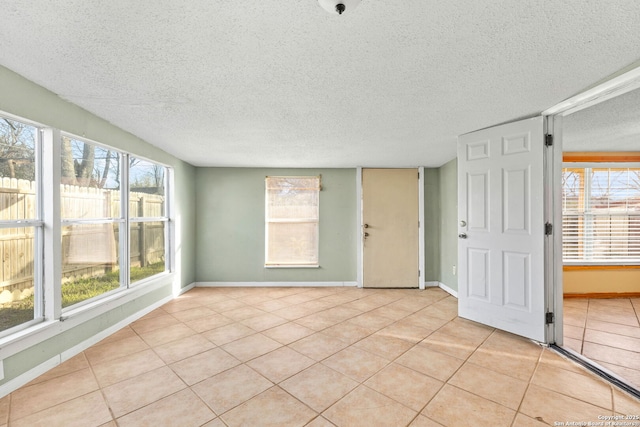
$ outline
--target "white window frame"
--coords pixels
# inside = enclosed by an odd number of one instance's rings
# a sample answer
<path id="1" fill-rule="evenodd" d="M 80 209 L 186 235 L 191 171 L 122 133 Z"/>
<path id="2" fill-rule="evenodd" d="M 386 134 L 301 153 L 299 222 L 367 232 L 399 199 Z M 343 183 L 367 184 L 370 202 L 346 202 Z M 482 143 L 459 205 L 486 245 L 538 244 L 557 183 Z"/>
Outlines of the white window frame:
<path id="1" fill-rule="evenodd" d="M 563 162 L 562 168 L 583 170 L 584 187 L 581 196 L 583 200 L 584 207 L 582 212 L 577 211 L 567 214 L 563 205 L 562 219 L 567 215 L 583 217 L 584 228 L 593 228 L 593 223 L 592 219 L 599 216 L 616 216 L 618 213 L 596 212 L 592 211 L 589 206 L 591 197 L 592 185 L 590 177 L 592 169 L 622 169 L 627 168 L 636 169 L 640 169 L 640 163 L 604 162 Z M 570 259 L 565 257 L 563 252 L 563 264 L 568 266 L 575 265 L 631 266 L 640 265 L 640 255 L 638 260 L 618 258 L 604 259 L 592 259 L 591 245 L 587 243 L 583 243 L 585 253 L 581 259 Z M 619 214 L 625 216 L 635 216 L 640 222 L 640 213 L 625 212 Z M 583 235 L 589 233 L 589 230 L 584 230 Z M 563 228 L 563 235 L 569 232 Z"/>
<path id="2" fill-rule="evenodd" d="M 33 265 L 34 299 L 34 308 L 33 319 L 2 331 L 0 331 L 0 338 L 12 335 L 29 327 L 44 321 L 44 315 L 45 311 L 44 304 L 43 268 L 44 238 L 43 199 L 43 175 L 42 171 L 43 157 L 43 137 L 42 132 L 43 126 L 37 123 L 7 113 L 1 112 L 0 118 L 16 121 L 35 128 L 34 154 L 35 160 L 35 177 L 36 188 L 35 207 L 36 217 L 32 219 L 4 220 L 0 220 L 0 229 L 15 228 L 34 228 L 33 252 L 34 256 Z"/>
<path id="3" fill-rule="evenodd" d="M 307 176 L 267 176 L 265 179 L 265 268 L 320 268 L 319 262 L 320 220 L 320 195 L 322 188 L 322 179 L 321 175 L 311 175 Z M 318 184 L 317 195 L 318 199 L 317 210 L 315 218 L 299 218 L 286 220 L 270 218 L 269 191 L 268 181 L 273 178 L 278 179 L 318 179 Z M 316 244 L 314 249 L 316 262 L 294 263 L 275 260 L 270 260 L 269 247 L 269 232 L 271 223 L 308 223 L 316 225 L 316 236 L 317 234 Z"/>

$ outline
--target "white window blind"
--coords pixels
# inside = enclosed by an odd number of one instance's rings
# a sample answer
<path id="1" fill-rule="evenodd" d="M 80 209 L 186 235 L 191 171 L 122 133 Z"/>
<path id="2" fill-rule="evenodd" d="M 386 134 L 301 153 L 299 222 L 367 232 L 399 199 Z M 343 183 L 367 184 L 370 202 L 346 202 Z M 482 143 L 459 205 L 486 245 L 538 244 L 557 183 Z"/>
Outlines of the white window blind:
<path id="1" fill-rule="evenodd" d="M 568 264 L 617 264 L 621 265 L 640 264 L 640 167 L 614 167 L 568 167 L 563 169 L 563 261 Z"/>
<path id="2" fill-rule="evenodd" d="M 319 195 L 321 184 L 321 176 L 303 177 L 285 177 L 271 176 L 266 178 L 266 255 L 265 266 L 270 267 L 318 267 L 319 206 Z"/>

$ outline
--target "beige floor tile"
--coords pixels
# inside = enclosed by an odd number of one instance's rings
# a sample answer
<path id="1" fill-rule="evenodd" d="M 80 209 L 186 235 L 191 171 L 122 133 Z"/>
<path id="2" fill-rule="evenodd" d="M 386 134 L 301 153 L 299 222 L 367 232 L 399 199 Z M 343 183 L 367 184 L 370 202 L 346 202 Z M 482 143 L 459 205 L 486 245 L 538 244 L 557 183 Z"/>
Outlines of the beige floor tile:
<path id="1" fill-rule="evenodd" d="M 40 412 L 30 412 L 29 415 L 11 422 L 11 427 L 50 427 L 54 426 L 75 427 L 88 427 L 101 426 L 109 422 L 112 418 L 108 408 L 100 392 L 96 391 L 77 398 L 46 409 Z"/>
<path id="2" fill-rule="evenodd" d="M 355 325 L 375 331 L 379 330 L 393 323 L 394 323 L 394 319 L 377 314 L 371 311 L 359 315 L 349 319 L 347 323 Z"/>
<path id="3" fill-rule="evenodd" d="M 396 303 L 392 303 L 385 306 L 380 307 L 369 312 L 368 314 L 377 315 L 397 321 L 402 319 L 413 313 L 418 310 L 408 310 L 392 305 Z"/>
<path id="4" fill-rule="evenodd" d="M 426 312 L 426 309 L 425 309 L 406 317 L 403 321 L 408 323 L 428 329 L 433 331 L 437 330 L 450 321 L 447 319 L 443 319 L 431 316 Z"/>
<path id="5" fill-rule="evenodd" d="M 154 348 L 155 353 L 167 364 L 170 364 L 195 355 L 211 349 L 215 347 L 213 343 L 202 335 L 197 334 L 168 343 Z"/>
<path id="6" fill-rule="evenodd" d="M 95 364 L 115 359 L 142 351 L 148 349 L 149 347 L 138 335 L 135 336 L 103 344 L 98 344 L 91 347 L 83 352 L 91 364 Z"/>
<path id="7" fill-rule="evenodd" d="M 570 337 L 564 337 L 563 347 L 568 348 L 580 354 L 582 354 L 583 350 L 583 341 L 578 339 L 568 338 Z"/>
<path id="8" fill-rule="evenodd" d="M 640 353 L 640 338 L 635 338 L 612 333 L 587 329 L 585 333 L 584 340 L 590 342 L 626 350 Z"/>
<path id="9" fill-rule="evenodd" d="M 317 313 L 314 313 L 307 316 L 296 319 L 295 322 L 301 325 L 311 329 L 315 331 L 321 331 L 341 322 L 337 319 L 333 318 L 328 314 L 325 311 Z"/>
<path id="10" fill-rule="evenodd" d="M 309 301 L 316 299 L 317 297 L 307 292 L 303 292 L 305 293 L 300 293 L 287 296 L 280 299 L 280 300 L 288 303 L 292 305 L 300 304 Z"/>
<path id="11" fill-rule="evenodd" d="M 255 371 L 243 364 L 228 370 L 199 383 L 193 386 L 192 389 L 215 413 L 219 415 L 224 413 L 272 387 L 273 383 L 268 380 Z"/>
<path id="12" fill-rule="evenodd" d="M 600 407 L 591 405 L 582 401 L 564 395 L 532 384 L 528 388 L 521 406 L 520 412 L 532 418 L 537 419 L 549 425 L 553 425 L 556 422 L 560 422 L 569 420 L 573 421 L 596 422 L 599 415 L 612 415 L 612 411 L 607 411 Z"/>
<path id="13" fill-rule="evenodd" d="M 416 312 L 422 309 L 431 304 L 429 300 L 422 298 L 404 297 L 390 304 L 389 303 L 389 307 L 399 308 L 412 313 Z"/>
<path id="14" fill-rule="evenodd" d="M 184 382 L 172 371 L 167 367 L 163 367 L 152 371 L 148 372 L 102 389 L 104 395 L 114 416 L 118 418 L 126 414 L 186 388 Z"/>
<path id="15" fill-rule="evenodd" d="M 190 298 L 183 295 L 163 305 L 162 309 L 168 313 L 172 314 L 183 311 L 187 311 L 192 309 L 199 308 L 203 305 L 201 301 L 197 298 Z"/>
<path id="16" fill-rule="evenodd" d="M 320 361 L 340 351 L 349 345 L 349 344 L 335 337 L 333 337 L 321 332 L 322 333 L 316 333 L 289 345 L 293 349 L 317 361 Z"/>
<path id="17" fill-rule="evenodd" d="M 640 339 L 640 327 L 630 326 L 607 322 L 600 321 L 588 318 L 586 326 L 589 329 L 612 333 Z"/>
<path id="18" fill-rule="evenodd" d="M 268 379 L 276 384 L 302 371 L 317 362 L 287 347 L 281 347 L 273 351 L 254 359 L 247 363 L 252 368 Z"/>
<path id="19" fill-rule="evenodd" d="M 322 361 L 324 365 L 341 373 L 359 382 L 363 382 L 389 364 L 388 360 L 363 350 L 353 347 L 348 347 Z"/>
<path id="20" fill-rule="evenodd" d="M 93 374 L 89 368 L 86 368 L 36 384 L 22 388 L 12 393 L 11 399 L 10 420 L 11 424 L 15 420 L 40 411 L 47 409 L 89 393 L 99 388 Z"/>
<path id="21" fill-rule="evenodd" d="M 578 340 L 582 340 L 584 336 L 585 328 L 580 327 L 567 324 L 563 324 L 563 334 L 565 338 L 570 338 Z"/>
<path id="22" fill-rule="evenodd" d="M 84 353 L 81 353 L 64 362 L 32 381 L 26 385 L 32 385 L 55 378 L 83 369 L 90 367 L 88 361 Z M 2 425 L 1 420 L 0 425 Z"/>
<path id="23" fill-rule="evenodd" d="M 127 326 L 115 332 L 97 343 L 97 345 L 105 344 L 111 342 L 120 340 L 125 338 L 129 338 L 133 337 L 137 335 L 135 331 L 129 326 Z M 153 313 L 162 309 L 158 309 L 151 313 Z M 161 312 L 164 313 L 164 311 Z M 160 315 L 162 314 L 157 314 Z"/>
<path id="24" fill-rule="evenodd" d="M 633 369 L 600 361 L 593 360 L 603 368 L 611 372 L 615 375 L 623 379 L 627 383 L 631 385 L 640 390 L 640 370 Z"/>
<path id="25" fill-rule="evenodd" d="M 480 423 L 489 422 L 492 427 L 506 426 L 511 426 L 512 422 L 515 417 L 515 411 L 481 397 L 450 385 L 446 385 L 431 401 L 426 407 L 422 413 L 426 416 L 446 426 L 468 425 L 470 421 L 469 417 L 471 416 Z"/>
<path id="26" fill-rule="evenodd" d="M 182 311 L 172 313 L 173 317 L 177 319 L 182 322 L 186 322 L 204 317 L 209 316 L 216 314 L 216 312 L 209 308 L 200 306 L 198 307 Z"/>
<path id="27" fill-rule="evenodd" d="M 425 406 L 442 387 L 444 383 L 433 378 L 398 364 L 392 363 L 365 382 L 365 385 L 373 389 L 418 412 L 422 410 Z"/>
<path id="28" fill-rule="evenodd" d="M 548 426 L 548 424 L 542 422 L 535 419 L 529 417 L 520 413 L 518 413 L 514 421 L 513 426 L 516 427 L 541 427 Z"/>
<path id="29" fill-rule="evenodd" d="M 450 384 L 511 409 L 517 410 L 521 402 L 528 385 L 526 382 L 471 363 L 465 363 L 448 382 Z"/>
<path id="30" fill-rule="evenodd" d="M 245 362 L 270 352 L 282 346 L 280 343 L 259 333 L 237 340 L 223 346 L 222 347 L 224 350 L 243 362 Z"/>
<path id="31" fill-rule="evenodd" d="M 397 359 L 396 362 L 402 365 L 442 381 L 447 381 L 459 368 L 465 361 L 452 356 L 437 352 L 421 344 L 418 344 Z"/>
<path id="32" fill-rule="evenodd" d="M 583 347 L 583 354 L 587 357 L 594 360 L 606 362 L 612 364 L 626 367 L 627 366 L 640 366 L 640 353 L 630 351 L 589 342 L 584 342 Z"/>
<path id="33" fill-rule="evenodd" d="M 241 323 L 245 325 L 258 332 L 266 330 L 282 324 L 287 323 L 287 320 L 273 314 L 269 313 L 265 313 L 242 321 Z"/>
<path id="34" fill-rule="evenodd" d="M 284 345 L 290 344 L 315 333 L 315 331 L 295 323 L 290 322 L 285 324 L 271 328 L 262 332 L 266 336 Z"/>
<path id="35" fill-rule="evenodd" d="M 408 341 L 385 334 L 376 333 L 365 338 L 353 345 L 354 346 L 382 357 L 388 360 L 394 360 L 415 345 Z"/>
<path id="36" fill-rule="evenodd" d="M 99 363 L 93 365 L 93 372 L 97 380 L 101 387 L 105 387 L 136 376 L 146 372 L 151 371 L 166 365 L 150 348 L 137 353 Z"/>
<path id="37" fill-rule="evenodd" d="M 262 310 L 266 312 L 272 312 L 289 307 L 293 305 L 281 300 L 277 299 L 275 300 L 269 300 L 259 303 L 252 305 L 256 308 Z"/>
<path id="38" fill-rule="evenodd" d="M 430 335 L 422 341 L 422 345 L 423 345 L 434 350 L 460 359 L 465 360 L 475 351 L 482 342 L 483 338 L 479 337 L 474 338 L 458 336 L 445 332 L 441 329 Z"/>
<path id="39" fill-rule="evenodd" d="M 322 415 L 337 426 L 404 426 L 409 424 L 418 413 L 369 388 L 361 385 L 342 399 L 325 411 Z"/>
<path id="40" fill-rule="evenodd" d="M 239 406 L 227 412 L 221 416 L 222 420 L 230 427 L 243 426 L 261 426 L 271 425 L 281 427 L 292 427 L 303 426 L 317 416 L 315 412 L 276 386 L 251 399 Z"/>
<path id="41" fill-rule="evenodd" d="M 176 318 L 168 314 L 154 317 L 147 319 L 141 319 L 134 322 L 130 325 L 133 330 L 138 334 L 168 327 L 180 323 Z"/>
<path id="42" fill-rule="evenodd" d="M 184 324 L 181 323 L 173 325 L 163 328 L 139 333 L 140 337 L 150 346 L 153 347 L 165 344 L 183 338 L 194 335 L 196 332 Z"/>
<path id="43" fill-rule="evenodd" d="M 529 381 L 534 371 L 542 350 L 542 348 L 526 340 L 511 334 L 495 331 L 467 360 L 473 363 L 525 381 Z"/>
<path id="44" fill-rule="evenodd" d="M 186 383 L 190 386 L 235 366 L 241 363 L 235 358 L 219 348 L 215 348 L 179 361 L 170 365 L 171 369 Z"/>
<path id="45" fill-rule="evenodd" d="M 584 374 L 586 372 L 584 368 L 572 361 L 567 359 L 549 348 L 545 348 L 540 359 L 540 365 L 545 365 L 566 370 L 580 374 Z"/>
<path id="46" fill-rule="evenodd" d="M 202 427 L 228 427 L 218 418 L 215 419 L 203 425 Z"/>
<path id="47" fill-rule="evenodd" d="M 146 406 L 117 419 L 118 427 L 172 427 L 178 424 L 182 427 L 198 427 L 207 422 L 217 417 L 190 389 L 186 389 L 161 399 Z"/>
<path id="48" fill-rule="evenodd" d="M 378 328 L 374 327 L 367 327 L 352 323 L 352 319 L 330 327 L 322 331 L 325 334 L 339 339 L 351 345 L 367 337 L 377 331 Z"/>
<path id="49" fill-rule="evenodd" d="M 389 336 L 404 340 L 415 344 L 421 341 L 431 334 L 434 331 L 411 323 L 405 320 L 401 320 L 386 327 L 378 332 L 378 334 Z"/>
<path id="50" fill-rule="evenodd" d="M 457 299 L 451 297 L 447 297 L 427 307 L 421 311 L 429 314 L 429 316 L 435 317 L 448 320 L 453 320 L 457 315 Z"/>
<path id="51" fill-rule="evenodd" d="M 207 305 L 207 307 L 212 309 L 219 313 L 224 313 L 224 312 L 248 306 L 248 305 L 241 301 L 227 298 L 228 299 L 217 301 Z"/>
<path id="52" fill-rule="evenodd" d="M 201 333 L 203 336 L 215 344 L 220 346 L 248 336 L 257 333 L 252 329 L 239 323 L 233 323 Z"/>
<path id="53" fill-rule="evenodd" d="M 281 387 L 302 402 L 306 404 L 314 410 L 320 413 L 343 397 L 360 384 L 344 375 L 321 364 L 316 364 L 288 379 L 280 384 Z"/>
<path id="54" fill-rule="evenodd" d="M 0 426 L 4 426 L 7 425 L 9 417 L 11 395 L 7 395 L 1 398 L 0 399 Z"/>
<path id="55" fill-rule="evenodd" d="M 139 319 L 136 320 L 144 320 L 149 319 L 163 315 L 167 315 L 168 313 L 161 307 L 160 307 L 146 314 Z M 130 328 L 130 325 L 126 327 L 126 328 Z"/>
<path id="56" fill-rule="evenodd" d="M 254 293 L 248 295 L 237 298 L 238 300 L 243 302 L 248 305 L 256 307 L 254 306 L 257 304 L 262 303 L 267 301 L 271 301 L 272 299 L 271 297 L 265 294 L 261 293 Z"/>
<path id="57" fill-rule="evenodd" d="M 613 387 L 613 391 L 614 409 L 615 413 L 619 414 L 630 415 L 640 415 L 640 400 L 625 393 Z"/>
<path id="58" fill-rule="evenodd" d="M 603 381 L 588 373 L 580 374 L 557 368 L 552 367 L 544 364 L 538 366 L 531 383 L 586 402 L 595 405 L 611 410 L 612 409 L 611 390 L 611 386 Z"/>
<path id="59" fill-rule="evenodd" d="M 427 417 L 420 414 L 413 421 L 409 426 L 410 427 L 442 427 L 442 425 L 438 423 Z"/>
<path id="60" fill-rule="evenodd" d="M 226 325 L 230 324 L 234 322 L 233 320 L 221 314 L 216 314 L 192 320 L 184 323 L 189 327 L 198 333 L 205 332 Z"/>
<path id="61" fill-rule="evenodd" d="M 638 327 L 638 319 L 633 311 L 626 311 L 607 310 L 595 311 L 590 308 L 588 313 L 588 317 L 595 320 L 613 323 L 630 326 Z"/>
<path id="62" fill-rule="evenodd" d="M 224 316 L 236 321 L 240 321 L 265 314 L 265 312 L 256 308 L 250 306 L 246 306 L 231 310 L 225 311 Z"/>
<path id="63" fill-rule="evenodd" d="M 581 327 L 585 327 L 587 316 L 587 309 L 578 308 L 570 307 L 563 307 L 563 323 L 575 326 Z"/>
<path id="64" fill-rule="evenodd" d="M 318 416 L 304 427 L 335 427 L 335 425 L 324 418 L 325 417 Z"/>

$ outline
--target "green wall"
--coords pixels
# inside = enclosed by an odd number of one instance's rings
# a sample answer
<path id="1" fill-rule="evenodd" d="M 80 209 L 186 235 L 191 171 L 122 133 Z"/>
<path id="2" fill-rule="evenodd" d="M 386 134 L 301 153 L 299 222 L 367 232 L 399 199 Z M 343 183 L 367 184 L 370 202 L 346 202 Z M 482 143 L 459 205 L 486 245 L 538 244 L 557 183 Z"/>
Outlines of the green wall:
<path id="1" fill-rule="evenodd" d="M 458 286 L 457 271 L 454 276 L 453 269 L 455 265 L 457 270 L 457 249 L 458 244 L 457 231 L 457 220 L 458 216 L 457 207 L 457 160 L 455 159 L 440 167 L 439 171 L 440 221 L 440 282 L 457 292 Z"/>
<path id="2" fill-rule="evenodd" d="M 172 167 L 174 171 L 175 219 L 174 225 L 179 239 L 176 243 L 176 264 L 179 276 L 180 286 L 184 287 L 195 281 L 195 196 L 194 181 L 196 171 L 194 167 L 176 158 L 75 105 L 63 100 L 55 94 L 29 81 L 4 67 L 0 67 L 0 110 L 30 120 L 68 132 L 166 164 Z M 90 337 L 164 298 L 172 293 L 172 281 L 166 278 L 166 285 L 157 290 L 142 296 L 90 320 L 70 330 L 65 331 L 46 341 L 42 342 L 4 359 L 5 376 L 0 385 L 15 378 L 56 355 L 79 344 Z"/>
<path id="3" fill-rule="evenodd" d="M 439 169 L 430 169 L 424 168 L 424 198 L 425 202 L 424 213 L 425 235 L 425 281 L 429 282 L 434 281 L 440 281 L 441 269 L 440 252 L 441 254 L 440 241 L 440 176 Z"/>
<path id="4" fill-rule="evenodd" d="M 196 222 L 198 231 L 196 257 L 196 281 L 202 282 L 356 282 L 356 257 L 358 233 L 356 229 L 356 169 L 280 169 L 258 168 L 198 168 L 196 172 Z M 322 189 L 320 193 L 319 256 L 320 268 L 264 269 L 265 235 L 265 176 L 270 175 L 315 175 L 322 174 Z"/>

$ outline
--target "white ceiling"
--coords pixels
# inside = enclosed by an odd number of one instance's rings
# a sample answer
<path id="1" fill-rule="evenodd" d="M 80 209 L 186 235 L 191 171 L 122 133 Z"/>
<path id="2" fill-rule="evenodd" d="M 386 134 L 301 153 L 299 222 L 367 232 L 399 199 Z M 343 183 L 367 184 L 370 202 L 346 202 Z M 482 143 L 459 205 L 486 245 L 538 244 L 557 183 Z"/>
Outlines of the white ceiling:
<path id="1" fill-rule="evenodd" d="M 522 0 L 485 1 L 367 0 L 341 16 L 327 13 L 315 0 L 192 0 L 186 1 L 0 0 L 0 64 L 178 157 L 197 166 L 333 167 L 376 166 L 384 167 L 439 166 L 455 157 L 456 138 L 459 134 L 538 113 L 640 59 L 640 1 L 564 0 L 560 1 Z"/>

